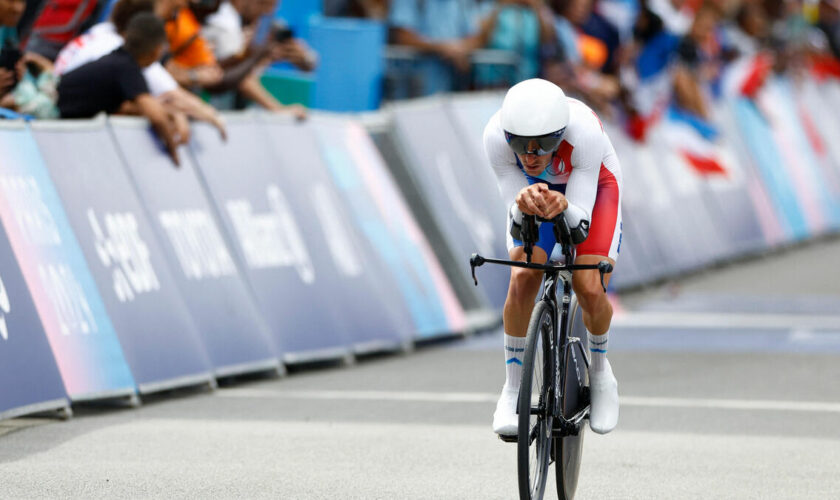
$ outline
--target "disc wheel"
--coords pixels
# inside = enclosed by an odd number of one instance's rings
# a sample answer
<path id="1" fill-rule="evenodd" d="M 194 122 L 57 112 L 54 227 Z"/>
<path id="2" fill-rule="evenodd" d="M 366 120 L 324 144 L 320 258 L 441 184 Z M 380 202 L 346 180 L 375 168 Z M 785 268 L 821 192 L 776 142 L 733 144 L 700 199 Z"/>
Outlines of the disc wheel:
<path id="1" fill-rule="evenodd" d="M 575 296 L 570 305 L 569 331 L 571 337 L 578 337 L 581 341 L 580 348 L 574 345 L 566 351 L 561 369 L 565 369 L 564 386 L 561 396 L 561 405 L 562 413 L 565 418 L 570 418 L 589 405 L 588 388 L 589 383 L 585 360 L 583 358 L 588 348 L 588 342 L 586 330 L 583 323 L 582 312 Z M 555 468 L 557 491 L 559 500 L 573 500 L 576 490 L 581 460 L 585 423 L 582 423 L 579 434 L 554 438 L 555 456 Z"/>
<path id="2" fill-rule="evenodd" d="M 546 302 L 539 302 L 535 307 L 529 323 L 525 351 L 523 358 L 523 372 L 518 404 L 518 476 L 520 499 L 543 499 L 549 464 L 552 438 L 551 433 L 553 420 L 550 409 L 553 396 L 550 389 L 554 378 L 554 357 L 551 352 L 550 345 L 551 332 L 554 328 L 554 316 L 551 306 Z"/>

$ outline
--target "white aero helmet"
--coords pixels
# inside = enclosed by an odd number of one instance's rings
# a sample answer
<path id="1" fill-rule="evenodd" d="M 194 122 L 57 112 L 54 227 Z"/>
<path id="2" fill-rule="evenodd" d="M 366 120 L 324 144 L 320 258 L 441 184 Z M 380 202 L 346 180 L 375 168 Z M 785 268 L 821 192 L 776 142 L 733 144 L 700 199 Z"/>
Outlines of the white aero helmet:
<path id="1" fill-rule="evenodd" d="M 563 133 L 569 121 L 569 106 L 566 96 L 558 86 L 548 81 L 534 78 L 518 83 L 509 89 L 503 101 L 500 116 L 501 125 L 508 143 L 516 154 L 535 154 L 542 155 L 554 152 L 562 140 Z"/>

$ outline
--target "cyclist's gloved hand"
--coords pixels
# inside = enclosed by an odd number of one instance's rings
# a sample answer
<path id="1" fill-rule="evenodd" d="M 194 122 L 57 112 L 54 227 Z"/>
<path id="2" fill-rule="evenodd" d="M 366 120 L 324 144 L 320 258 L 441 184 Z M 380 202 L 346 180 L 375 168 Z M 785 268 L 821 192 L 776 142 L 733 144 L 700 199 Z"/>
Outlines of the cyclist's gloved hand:
<path id="1" fill-rule="evenodd" d="M 539 237 L 539 230 L 540 222 L 536 221 L 533 216 L 529 216 L 530 220 L 534 222 L 533 224 L 524 224 L 525 231 L 523 233 L 523 221 L 524 215 L 515 202 L 510 206 L 509 215 L 510 224 L 509 231 L 514 239 L 526 242 L 536 243 Z"/>

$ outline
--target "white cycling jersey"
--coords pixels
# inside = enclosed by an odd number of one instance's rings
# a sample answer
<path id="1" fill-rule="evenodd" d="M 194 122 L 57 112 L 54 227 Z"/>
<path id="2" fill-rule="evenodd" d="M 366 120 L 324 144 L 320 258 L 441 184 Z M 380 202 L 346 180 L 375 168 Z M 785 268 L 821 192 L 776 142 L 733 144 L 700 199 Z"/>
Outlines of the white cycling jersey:
<path id="1" fill-rule="evenodd" d="M 593 110 L 579 100 L 569 98 L 569 122 L 565 130 L 563 139 L 552 161 L 541 175 L 535 177 L 527 174 L 515 154 L 508 145 L 500 121 L 500 111 L 493 115 L 484 130 L 484 142 L 486 154 L 497 178 L 502 197 L 507 205 L 513 204 L 519 192 L 528 185 L 540 182 L 547 183 L 551 189 L 563 192 L 569 204 L 565 217 L 570 227 L 575 228 L 583 221 L 588 221 L 591 226 L 584 251 L 597 251 L 616 259 L 621 231 L 620 196 L 622 177 L 620 166 L 616 153 L 599 119 Z M 593 217 L 596 212 L 603 215 Z"/>

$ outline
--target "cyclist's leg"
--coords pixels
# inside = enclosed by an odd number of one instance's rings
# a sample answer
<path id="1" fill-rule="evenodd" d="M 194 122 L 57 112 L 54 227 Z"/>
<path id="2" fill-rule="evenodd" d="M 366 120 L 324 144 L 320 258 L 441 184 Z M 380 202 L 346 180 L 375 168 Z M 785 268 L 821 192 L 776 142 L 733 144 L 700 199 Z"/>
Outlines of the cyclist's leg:
<path id="1" fill-rule="evenodd" d="M 601 284 L 599 271 L 595 270 L 582 270 L 573 272 L 573 287 L 582 310 L 584 323 L 587 329 L 591 358 L 589 373 L 590 377 L 591 411 L 590 426 L 595 432 L 606 433 L 613 429 L 617 423 L 619 411 L 617 383 L 607 357 L 610 325 L 613 311 Z M 596 201 L 593 211 L 589 237 L 577 247 L 576 264 L 596 264 L 603 260 L 609 260 L 615 268 L 621 241 L 621 220 L 619 186 L 613 181 L 599 185 Z M 608 284 L 610 275 L 604 275 L 604 285 Z"/>
<path id="2" fill-rule="evenodd" d="M 595 335 L 605 334 L 609 329 L 612 316 L 612 308 L 602 287 L 599 270 L 579 270 L 573 272 L 573 288 L 583 311 L 583 318 L 587 331 Z M 578 255 L 575 259 L 575 264 L 588 265 L 593 265 L 605 260 L 609 261 L 615 268 L 616 261 L 605 255 Z M 612 273 L 604 274 L 604 286 L 608 285 Z"/>
<path id="3" fill-rule="evenodd" d="M 505 435 L 515 435 L 518 425 L 516 407 L 522 373 L 522 356 L 525 348 L 527 328 L 543 275 L 541 271 L 518 268 L 512 268 L 508 294 L 503 311 L 505 362 L 505 383 L 495 411 L 493 424 L 494 432 Z M 555 244 L 551 224 L 543 224 L 540 229 L 540 239 L 533 249 L 532 262 L 545 263 L 551 248 Z M 512 260 L 525 261 L 526 257 L 522 242 L 509 237 L 508 242 L 509 255 Z"/>

